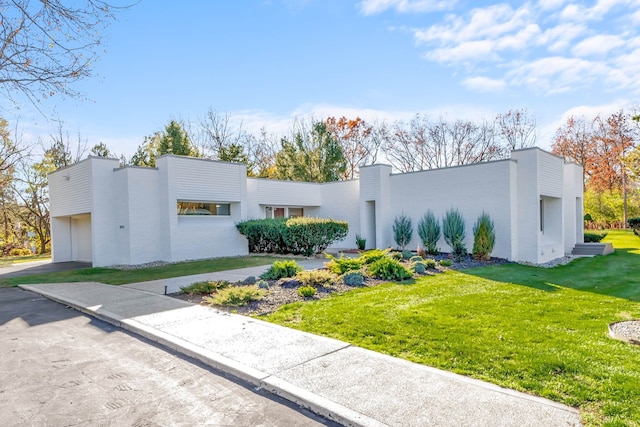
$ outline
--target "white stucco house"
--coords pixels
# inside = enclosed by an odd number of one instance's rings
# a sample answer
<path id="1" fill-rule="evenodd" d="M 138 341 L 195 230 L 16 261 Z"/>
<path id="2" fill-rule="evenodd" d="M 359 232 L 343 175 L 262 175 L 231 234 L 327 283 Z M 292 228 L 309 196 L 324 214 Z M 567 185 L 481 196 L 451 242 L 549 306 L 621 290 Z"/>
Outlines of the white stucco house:
<path id="1" fill-rule="evenodd" d="M 537 148 L 512 151 L 510 159 L 455 167 L 393 175 L 389 165 L 374 165 L 361 168 L 359 179 L 322 184 L 247 178 L 245 165 L 170 155 L 158 157 L 155 168 L 120 167 L 117 159 L 92 157 L 49 174 L 52 249 L 54 262 L 75 261 L 91 262 L 93 266 L 132 265 L 155 261 L 177 261 L 248 254 L 248 241 L 235 229 L 235 224 L 243 219 L 300 215 L 333 218 L 349 221 L 349 234 L 337 247 L 354 247 L 356 233 L 364 237 L 368 248 L 393 246 L 392 225 L 394 217 L 403 213 L 411 217 L 414 227 L 429 208 L 440 219 L 449 208 L 458 208 L 465 218 L 467 231 L 466 244 L 470 250 L 473 244 L 472 226 L 477 217 L 485 210 L 495 222 L 496 242 L 493 256 L 533 263 L 543 263 L 570 253 L 575 244 L 583 242 L 583 200 L 582 167 Z M 419 242 L 415 231 L 410 247 L 416 248 Z M 439 245 L 442 251 L 450 250 L 442 238 Z"/>

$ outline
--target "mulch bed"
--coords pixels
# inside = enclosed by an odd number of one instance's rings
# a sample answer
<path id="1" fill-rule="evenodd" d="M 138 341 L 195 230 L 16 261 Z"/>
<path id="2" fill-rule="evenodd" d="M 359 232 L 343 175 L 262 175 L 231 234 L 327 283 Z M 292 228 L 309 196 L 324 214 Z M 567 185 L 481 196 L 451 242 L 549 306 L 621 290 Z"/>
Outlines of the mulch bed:
<path id="1" fill-rule="evenodd" d="M 297 286 L 293 285 L 290 280 L 282 279 L 278 281 L 269 281 L 269 289 L 266 296 L 261 300 L 251 302 L 241 307 L 211 305 L 203 299 L 209 295 L 175 293 L 169 296 L 195 304 L 207 305 L 223 311 L 246 315 L 264 315 L 275 311 L 283 305 L 299 301 L 310 301 L 322 299 L 356 289 L 356 287 L 346 285 L 340 281 L 329 287 L 319 287 L 313 297 L 304 298 L 298 294 Z M 435 275 L 447 270 L 456 270 L 508 263 L 509 261 L 498 258 L 493 258 L 488 261 L 478 261 L 470 257 L 460 262 L 455 262 L 449 267 L 443 267 L 438 264 L 434 270 L 428 270 L 426 274 L 417 276 Z M 389 281 L 366 277 L 362 287 L 372 287 Z M 437 260 L 448 258 L 444 254 L 437 258 Z"/>

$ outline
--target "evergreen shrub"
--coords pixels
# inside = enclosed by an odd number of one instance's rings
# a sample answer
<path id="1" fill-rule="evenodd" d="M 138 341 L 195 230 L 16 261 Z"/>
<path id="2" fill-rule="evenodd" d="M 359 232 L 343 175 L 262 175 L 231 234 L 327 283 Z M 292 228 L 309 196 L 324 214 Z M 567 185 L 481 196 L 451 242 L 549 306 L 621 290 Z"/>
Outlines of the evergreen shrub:
<path id="1" fill-rule="evenodd" d="M 412 223 L 411 219 L 404 214 L 402 214 L 394 218 L 394 222 L 392 227 L 393 231 L 394 239 L 396 243 L 401 250 L 404 250 L 411 240 L 413 232 Z"/>
<path id="2" fill-rule="evenodd" d="M 369 266 L 369 273 L 374 276 L 384 280 L 389 280 L 400 281 L 412 278 L 413 276 L 409 270 L 397 260 L 386 257 L 376 261 Z"/>
<path id="3" fill-rule="evenodd" d="M 269 269 L 264 273 L 260 277 L 265 280 L 277 280 L 283 278 L 295 277 L 297 273 L 303 269 L 295 261 L 291 260 L 284 260 L 282 261 L 275 261 Z"/>
<path id="4" fill-rule="evenodd" d="M 440 252 L 437 244 L 440 238 L 441 230 L 438 220 L 434 215 L 432 211 L 429 209 L 419 221 L 417 230 L 424 247 L 424 251 L 428 254 L 432 255 L 436 255 Z"/>
<path id="5" fill-rule="evenodd" d="M 474 238 L 474 243 L 472 252 L 475 259 L 484 260 L 486 261 L 490 259 L 495 243 L 495 229 L 494 224 L 490 217 L 487 213 L 483 212 L 476 221 L 473 228 Z"/>

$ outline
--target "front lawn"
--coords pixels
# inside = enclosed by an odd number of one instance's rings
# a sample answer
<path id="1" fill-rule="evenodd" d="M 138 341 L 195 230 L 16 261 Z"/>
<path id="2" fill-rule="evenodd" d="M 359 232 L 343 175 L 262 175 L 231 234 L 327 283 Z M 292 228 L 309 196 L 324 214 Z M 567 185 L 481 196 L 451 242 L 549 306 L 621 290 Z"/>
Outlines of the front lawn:
<path id="1" fill-rule="evenodd" d="M 14 264 L 19 264 L 28 262 L 41 261 L 49 260 L 51 258 L 51 254 L 38 254 L 36 255 L 18 256 L 14 256 L 0 257 L 0 268 L 10 266 Z"/>
<path id="2" fill-rule="evenodd" d="M 75 282 L 97 282 L 116 285 L 205 273 L 271 264 L 276 260 L 283 259 L 269 256 L 245 256 L 241 257 L 222 258 L 178 263 L 160 266 L 129 270 L 124 270 L 105 268 L 88 268 L 77 270 L 12 278 L 0 280 L 0 287 L 15 286 L 21 284 L 48 283 Z"/>
<path id="3" fill-rule="evenodd" d="M 294 328 L 343 340 L 368 349 L 458 373 L 548 398 L 578 408 L 586 425 L 640 426 L 640 347 L 608 338 L 607 325 L 612 322 L 640 317 L 640 239 L 629 232 L 611 231 L 605 240 L 614 244 L 616 252 L 610 256 L 578 259 L 568 265 L 547 269 L 512 264 L 466 270 L 419 278 L 411 285 L 390 283 L 375 287 L 359 289 L 321 301 L 290 304 L 265 318 L 270 321 Z"/>

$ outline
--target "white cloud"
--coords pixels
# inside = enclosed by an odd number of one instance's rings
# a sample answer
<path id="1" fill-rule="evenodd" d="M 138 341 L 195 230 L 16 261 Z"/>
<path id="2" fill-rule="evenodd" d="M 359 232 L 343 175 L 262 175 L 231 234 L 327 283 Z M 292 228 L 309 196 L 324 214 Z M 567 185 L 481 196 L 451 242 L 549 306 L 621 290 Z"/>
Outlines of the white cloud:
<path id="1" fill-rule="evenodd" d="M 560 8 L 565 2 L 565 0 L 540 0 L 538 3 L 540 9 L 545 10 L 551 10 Z"/>
<path id="2" fill-rule="evenodd" d="M 486 41 L 473 41 L 462 43 L 454 47 L 436 49 L 426 53 L 426 57 L 437 62 L 446 63 L 459 63 L 469 61 L 474 61 L 478 62 L 483 61 L 494 61 L 498 59 L 498 55 L 494 51 L 493 43 L 485 40 Z"/>
<path id="3" fill-rule="evenodd" d="M 444 24 L 432 26 L 425 30 L 415 30 L 414 36 L 417 43 L 439 42 L 444 43 L 459 43 L 467 41 L 482 39 L 495 39 L 503 35 L 526 27 L 531 22 L 527 17 L 530 13 L 526 5 L 514 11 L 509 5 L 502 4 L 492 6 L 482 9 L 475 9 L 471 11 L 470 17 L 467 22 L 461 17 L 449 15 L 446 19 Z"/>
<path id="4" fill-rule="evenodd" d="M 511 84 L 522 86 L 527 86 L 534 90 L 546 93 L 558 93 L 567 92 L 573 89 L 577 85 L 581 86 L 592 81 L 597 75 L 605 75 L 609 68 L 604 64 L 600 62 L 589 61 L 578 58 L 554 57 L 548 57 L 527 63 L 521 63 L 508 72 L 507 76 Z"/>
<path id="5" fill-rule="evenodd" d="M 503 72 L 502 76 L 493 76 L 496 80 L 519 86 L 525 86 L 547 93 L 569 92 L 590 82 L 607 80 L 613 87 L 628 87 L 638 91 L 640 73 L 631 53 L 640 45 L 640 35 L 636 25 L 640 19 L 640 0 L 600 0 L 590 7 L 566 0 L 540 0 L 536 3 L 525 3 L 515 8 L 505 3 L 493 4 L 457 14 L 448 14 L 428 27 L 413 30 L 416 45 L 425 47 L 424 58 L 456 68 L 465 87 L 473 88 L 474 75 L 485 73 L 488 65 L 494 64 L 494 71 Z M 599 21 L 606 20 L 612 23 L 605 29 Z"/>
<path id="6" fill-rule="evenodd" d="M 640 94 L 640 63 L 638 60 L 640 53 L 640 48 L 636 48 L 636 49 L 616 58 L 614 65 L 610 71 L 606 81 L 612 86 L 618 89 L 625 89 L 630 90 L 636 94 Z"/>
<path id="7" fill-rule="evenodd" d="M 366 15 L 374 15 L 384 12 L 389 9 L 393 9 L 400 13 L 423 13 L 444 10 L 448 9 L 454 5 L 456 1 L 424 0 L 362 0 L 359 5 L 360 12 Z"/>
<path id="8" fill-rule="evenodd" d="M 555 53 L 561 52 L 567 49 L 575 39 L 586 33 L 588 29 L 585 25 L 573 23 L 563 23 L 545 30 L 538 40 L 541 45 L 546 45 L 549 51 Z"/>
<path id="9" fill-rule="evenodd" d="M 506 85 L 503 80 L 498 80 L 485 77 L 471 77 L 473 78 L 468 78 L 462 82 L 464 86 L 472 90 L 479 92 L 494 92 L 502 90 Z"/>
<path id="10" fill-rule="evenodd" d="M 572 53 L 577 56 L 584 57 L 584 56 L 601 55 L 607 54 L 617 47 L 623 46 L 625 42 L 621 37 L 613 35 L 596 35 L 583 40 L 574 46 Z"/>

